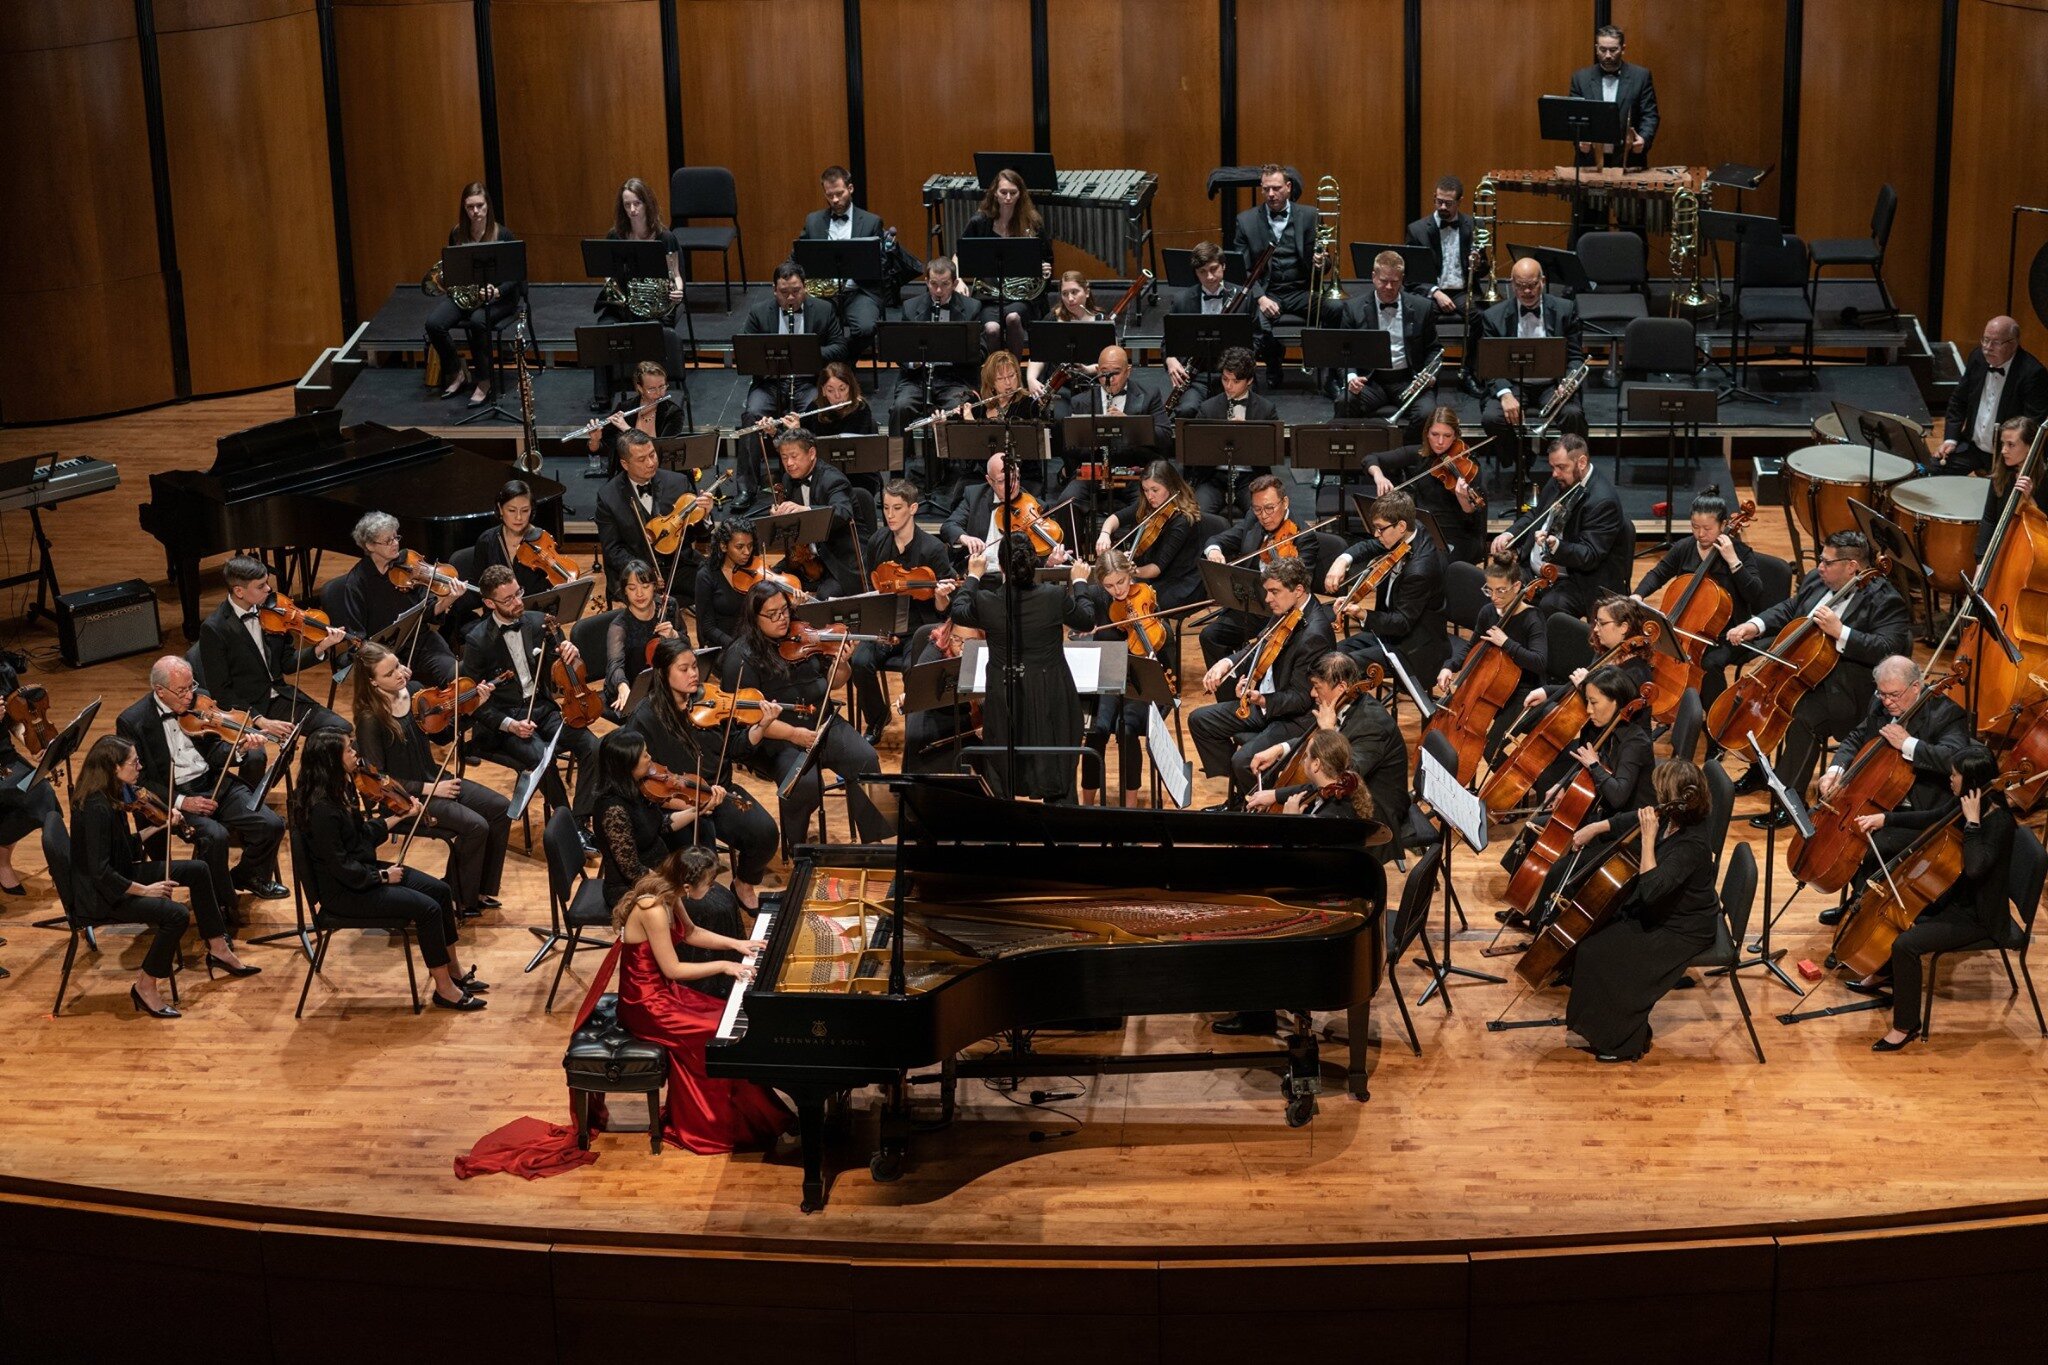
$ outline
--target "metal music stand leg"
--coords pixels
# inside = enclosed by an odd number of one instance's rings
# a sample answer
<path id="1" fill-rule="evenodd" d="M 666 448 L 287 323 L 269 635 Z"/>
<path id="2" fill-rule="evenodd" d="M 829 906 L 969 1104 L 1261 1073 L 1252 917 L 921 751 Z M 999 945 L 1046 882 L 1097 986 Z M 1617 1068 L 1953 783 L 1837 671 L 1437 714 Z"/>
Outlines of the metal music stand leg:
<path id="1" fill-rule="evenodd" d="M 1418 1007 L 1440 990 L 1444 992 L 1445 1008 L 1449 1011 L 1448 978 L 1454 974 L 1485 983 L 1505 985 L 1505 978 L 1488 973 L 1455 965 L 1452 958 L 1452 935 L 1451 920 L 1454 904 L 1461 919 L 1464 913 L 1452 879 L 1452 842 L 1457 836 L 1440 818 L 1436 823 L 1444 843 L 1444 855 L 1440 868 L 1444 895 L 1440 956 L 1434 959 L 1411 959 L 1414 966 L 1428 970 L 1433 978 L 1415 1002 Z"/>
<path id="2" fill-rule="evenodd" d="M 1772 907 L 1775 858 L 1775 825 L 1767 833 L 1764 873 L 1762 926 L 1758 938 L 1747 946 L 1747 951 L 1755 955 L 1746 958 L 1740 957 L 1744 945 L 1736 944 L 1738 960 L 1732 967 L 1710 969 L 1709 974 L 1730 975 L 1749 967 L 1762 966 L 1782 985 L 1799 998 L 1805 998 L 1805 992 L 1778 964 L 1788 949 L 1771 947 L 1771 932 L 1776 920 L 1790 905 L 1804 884 L 1796 883 L 1785 904 L 1774 913 Z"/>

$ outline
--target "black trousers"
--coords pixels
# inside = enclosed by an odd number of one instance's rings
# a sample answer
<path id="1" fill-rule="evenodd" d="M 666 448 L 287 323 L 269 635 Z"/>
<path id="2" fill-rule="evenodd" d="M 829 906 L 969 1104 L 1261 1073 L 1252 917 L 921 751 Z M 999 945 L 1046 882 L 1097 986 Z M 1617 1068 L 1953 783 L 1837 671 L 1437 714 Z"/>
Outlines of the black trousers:
<path id="1" fill-rule="evenodd" d="M 1809 693 L 1795 707 L 1780 750 L 1777 771 L 1792 791 L 1804 793 L 1812 781 L 1819 758 L 1825 746 L 1855 726 L 1867 703 L 1852 697 L 1846 687 L 1831 678 Z"/>
<path id="2" fill-rule="evenodd" d="M 738 789 L 728 780 L 728 798 L 717 810 L 678 830 L 664 829 L 663 839 L 672 852 L 693 846 L 712 846 L 721 842 L 734 850 L 736 857 L 735 880 L 756 885 L 762 880 L 780 842 L 774 818 L 749 796 L 743 806 L 731 794 Z"/>
<path id="3" fill-rule="evenodd" d="M 298 695 L 281 695 L 272 697 L 260 708 L 261 714 L 268 718 L 294 724 L 303 723 L 303 735 L 329 729 L 349 731 L 353 728 L 351 723 L 327 708 L 311 701 L 303 693 L 293 689 Z"/>
<path id="4" fill-rule="evenodd" d="M 1144 754 L 1143 742 L 1146 736 L 1150 710 L 1148 703 L 1117 695 L 1101 696 L 1084 736 L 1084 743 L 1092 753 L 1092 758 L 1082 762 L 1080 786 L 1090 791 L 1103 787 L 1106 749 L 1112 734 L 1118 741 L 1120 786 L 1127 792 L 1141 786 Z"/>
<path id="5" fill-rule="evenodd" d="M 457 798 L 432 797 L 426 802 L 432 823 L 420 825 L 419 836 L 444 841 L 449 847 L 443 878 L 459 908 L 474 908 L 481 897 L 499 894 L 510 831 L 508 798 L 474 780 L 460 780 L 461 793 Z"/>
<path id="6" fill-rule="evenodd" d="M 365 921 L 400 918 L 409 921 L 419 940 L 422 958 L 430 969 L 450 965 L 448 946 L 459 938 L 453 897 L 445 882 L 407 867 L 398 885 L 381 885 L 366 892 L 349 892 L 325 897 L 321 910 L 333 919 Z"/>
<path id="7" fill-rule="evenodd" d="M 245 888 L 252 883 L 277 880 L 277 851 L 283 839 L 286 824 L 278 814 L 255 800 L 254 790 L 244 778 L 260 779 L 261 766 L 246 764 L 241 775 L 228 778 L 212 816 L 185 813 L 196 857 L 210 868 L 212 886 L 219 890 L 225 902 L 234 889 Z M 229 844 L 239 842 L 242 853 L 231 875 L 228 863 Z M 211 795 L 211 787 L 201 791 L 183 793 L 179 795 Z"/>
<path id="8" fill-rule="evenodd" d="M 1923 914 L 1895 940 L 1890 961 L 1890 969 L 1894 994 L 1892 1027 L 1905 1032 L 1917 1031 L 1920 1023 L 1923 986 L 1923 954 L 1957 949 L 1983 940 L 1986 936 L 1982 928 L 1973 921 L 1943 908 Z"/>
<path id="9" fill-rule="evenodd" d="M 556 746 L 556 755 L 573 754 L 579 771 L 576 800 L 571 801 L 557 765 L 550 763 L 538 786 L 549 810 L 568 805 L 581 822 L 587 820 L 596 785 L 594 766 L 599 742 L 588 728 L 563 727 L 559 712 L 545 711 L 537 713 L 535 734 L 523 739 L 509 732 L 478 727 L 471 745 L 478 756 L 490 758 L 523 774 L 536 768 L 557 728 L 565 730 Z"/>
<path id="10" fill-rule="evenodd" d="M 868 354 L 872 348 L 875 331 L 885 312 L 883 299 L 872 292 L 857 289 L 849 293 L 842 293 L 835 302 L 848 341 L 850 358 Z"/>
<path id="11" fill-rule="evenodd" d="M 1300 323 L 1306 319 L 1311 297 L 1306 281 L 1269 283 L 1266 296 L 1274 300 L 1281 312 L 1270 319 L 1256 301 L 1247 304 L 1246 309 L 1254 319 L 1255 333 L 1255 353 L 1270 363 L 1278 363 L 1282 349 L 1273 329 L 1278 325 L 1289 322 Z"/>
<path id="12" fill-rule="evenodd" d="M 901 673 L 911 657 L 911 636 L 905 636 L 892 645 L 878 642 L 867 642 L 858 646 L 851 658 L 851 676 L 863 726 L 875 730 L 886 724 L 891 714 L 881 674 L 885 671 Z"/>
<path id="13" fill-rule="evenodd" d="M 1238 718 L 1234 697 L 1197 708 L 1187 723 L 1205 775 L 1229 777 L 1232 798 L 1242 797 L 1256 783 L 1249 761 L 1262 749 L 1284 741 L 1289 735 L 1287 728 L 1266 723 L 1263 707 L 1252 707 L 1248 719 Z"/>
<path id="14" fill-rule="evenodd" d="M 196 919 L 202 937 L 208 941 L 226 934 L 220 899 L 215 894 L 211 872 L 204 862 L 194 859 L 173 859 L 167 876 L 190 892 L 191 908 L 165 897 L 128 895 L 102 914 L 80 916 L 83 921 L 94 925 L 144 923 L 155 931 L 141 968 L 148 976 L 159 978 L 170 976 L 185 928 Z M 138 882 L 160 880 L 161 862 L 139 866 L 133 875 Z"/>
<path id="15" fill-rule="evenodd" d="M 14 765 L 0 772 L 0 847 L 11 847 L 21 839 L 41 829 L 47 815 L 58 812 L 59 804 L 49 781 L 38 782 L 28 791 L 17 790 L 13 784 L 29 771 L 26 765 Z"/>
<path id="16" fill-rule="evenodd" d="M 1556 584 L 1539 595 L 1534 606 L 1544 612 L 1561 612 L 1590 621 L 1595 603 L 1607 591 L 1592 575 L 1566 570 Z"/>
<path id="17" fill-rule="evenodd" d="M 483 307 L 465 313 L 448 297 L 438 298 L 429 309 L 424 325 L 427 342 L 439 359 L 444 378 L 455 373 L 458 361 L 452 338 L 454 332 L 461 331 L 467 343 L 473 378 L 478 382 L 494 386 L 497 378 L 497 360 L 493 329 L 518 311 L 515 298 L 501 296 Z"/>
<path id="18" fill-rule="evenodd" d="M 972 393 L 967 386 L 934 377 L 927 395 L 923 368 L 905 368 L 892 391 L 889 408 L 890 432 L 902 434 L 910 424 L 940 409 L 952 409 L 967 401 Z M 930 427 L 908 435 L 910 440 L 922 440 L 925 455 L 919 482 L 926 506 L 934 512 L 949 510 L 961 485 L 970 475 L 967 462 L 944 462 L 939 456 L 936 439 Z M 905 445 L 905 472 L 909 471 L 909 448 Z"/>
<path id="19" fill-rule="evenodd" d="M 780 823 L 784 838 L 792 847 L 807 839 L 808 822 L 823 802 L 823 770 L 847 781 L 849 806 L 861 842 L 882 842 L 893 834 L 892 828 L 855 779 L 858 775 L 880 773 L 880 764 L 874 748 L 847 723 L 830 723 L 817 743 L 817 760 L 780 798 Z M 745 759 L 746 766 L 782 789 L 807 758 L 806 751 L 789 741 L 768 740 Z"/>

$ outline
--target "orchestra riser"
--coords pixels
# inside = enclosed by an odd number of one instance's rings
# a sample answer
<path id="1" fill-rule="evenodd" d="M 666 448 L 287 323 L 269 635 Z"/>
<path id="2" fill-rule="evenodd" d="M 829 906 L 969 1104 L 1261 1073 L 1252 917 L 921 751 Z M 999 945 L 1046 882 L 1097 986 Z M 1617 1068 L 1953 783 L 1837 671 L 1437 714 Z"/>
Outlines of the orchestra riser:
<path id="1" fill-rule="evenodd" d="M 1943 970 L 1936 1037 L 1889 1058 L 1867 1050 L 1882 1021 L 1861 1014 L 1791 1027 L 1759 1022 L 1770 1064 L 1756 1065 L 1727 984 L 1672 994 L 1654 1013 L 1654 1050 L 1637 1066 L 1599 1066 L 1552 1028 L 1490 1034 L 1485 1019 L 1559 1014 L 1561 994 L 1519 1000 L 1512 987 L 1458 983 L 1449 1016 L 1435 1001 L 1413 1010 L 1423 1055 L 1411 1055 L 1386 990 L 1376 1001 L 1373 1100 L 1361 1106 L 1329 1088 L 1314 1124 L 1286 1128 L 1273 1075 L 1235 1071 L 1089 1079 L 1060 1114 L 1027 1110 L 977 1086 L 962 1087 L 960 1122 L 918 1142 L 902 1182 L 884 1186 L 849 1168 L 821 1220 L 796 1214 L 796 1171 L 753 1157 L 649 1156 L 641 1136 L 599 1137 L 597 1165 L 557 1180 L 454 1182 L 448 1161 L 485 1132 L 520 1114 L 565 1119 L 559 1059 L 571 1016 L 601 957 L 580 952 L 552 1015 L 540 1009 L 555 966 L 521 975 L 546 911 L 545 870 L 515 831 L 501 910 L 464 926 L 469 953 L 497 988 L 481 1016 L 409 1012 L 397 947 L 378 935 L 340 935 L 300 1022 L 291 1013 L 305 965 L 289 942 L 249 951 L 268 970 L 252 980 L 207 982 L 188 939 L 184 1019 L 165 1024 L 136 1017 L 124 995 L 141 950 L 132 935 L 110 931 L 76 969 L 62 1016 L 49 1016 L 65 936 L 29 926 L 54 911 L 34 839 L 16 850 L 30 896 L 0 902 L 0 959 L 14 974 L 0 985 L 0 1095 L 10 1104 L 10 1173 L 175 1197 L 528 1228 L 579 1228 L 648 1236 L 803 1237 L 941 1248 L 1190 1246 L 1327 1247 L 1716 1227 L 1806 1226 L 1927 1209 L 2029 1203 L 2048 1191 L 2048 1125 L 2040 1112 L 2048 1050 L 1993 959 L 1973 956 Z M 289 399 L 276 391 L 43 432 L 0 432 L 0 457 L 47 448 L 118 456 L 127 475 L 120 490 L 58 508 L 48 519 L 71 585 L 140 576 L 164 590 L 161 554 L 132 517 L 147 471 L 190 463 L 219 435 L 283 413 Z M 1459 965 L 1504 970 L 1513 960 L 1480 958 L 1505 878 L 1493 858 L 1458 850 L 1452 872 L 1472 922 L 1453 947 Z M 35 672 L 64 715 L 97 695 L 122 706 L 145 689 L 148 655 L 72 672 L 40 658 Z M 1802 893 L 1778 928 L 1788 962 L 1825 957 L 1824 897 Z M 1125 1043 L 1146 1050 L 1221 1045 L 1197 1018 L 1133 1019 Z M 1792 1008 L 1791 996 L 1752 970 L 1744 979 L 1759 1017 Z M 289 926 L 290 902 L 260 903 L 252 932 Z M 164 1161 L 166 1133 L 208 1136 L 178 1160 Z M 1783 530 L 1766 517 L 1753 543 L 1784 554 Z M 1101 1049 L 1102 1037 L 1046 1037 L 1041 1048 Z M 10 640 L 42 657 L 53 637 L 41 626 Z M 1845 1155 L 1883 1150 L 1883 1180 Z M 1398 980 L 1412 1002 L 1426 978 L 1405 965 Z M 1763 836 L 1738 819 L 1732 834 L 1765 854 Z M 1203 779 L 1195 800 L 1220 800 L 1220 784 Z M 852 1168 L 866 1153 L 858 1140 L 841 1157 Z M 866 1097 L 855 1134 L 873 1123 Z"/>

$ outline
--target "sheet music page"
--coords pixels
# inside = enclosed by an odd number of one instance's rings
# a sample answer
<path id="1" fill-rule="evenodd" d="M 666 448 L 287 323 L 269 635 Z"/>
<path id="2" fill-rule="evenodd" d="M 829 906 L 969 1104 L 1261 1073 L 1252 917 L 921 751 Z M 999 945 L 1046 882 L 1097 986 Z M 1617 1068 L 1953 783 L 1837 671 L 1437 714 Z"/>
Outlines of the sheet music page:
<path id="1" fill-rule="evenodd" d="M 1447 769 L 1426 750 L 1420 753 L 1421 796 L 1474 851 L 1484 851 L 1488 844 L 1488 823 L 1485 808 L 1477 794 L 1459 783 L 1455 773 Z"/>
<path id="2" fill-rule="evenodd" d="M 1068 670 L 1073 678 L 1077 690 L 1084 695 L 1094 694 L 1100 687 L 1101 652 L 1098 646 L 1090 643 L 1068 643 L 1064 651 Z"/>
<path id="3" fill-rule="evenodd" d="M 1193 793 L 1191 772 L 1166 719 L 1156 705 L 1148 705 L 1147 741 L 1155 770 L 1159 776 L 1164 790 L 1177 807 L 1185 809 L 1191 804 Z"/>

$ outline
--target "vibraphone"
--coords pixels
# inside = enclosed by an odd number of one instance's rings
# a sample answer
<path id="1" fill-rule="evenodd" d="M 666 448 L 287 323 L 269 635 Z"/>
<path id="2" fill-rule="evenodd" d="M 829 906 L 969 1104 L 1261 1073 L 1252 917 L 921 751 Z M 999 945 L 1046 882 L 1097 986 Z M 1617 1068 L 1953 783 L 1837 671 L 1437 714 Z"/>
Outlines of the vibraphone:
<path id="1" fill-rule="evenodd" d="M 1154 173 L 1131 169 L 1059 171 L 1057 189 L 1050 193 L 1034 192 L 1034 201 L 1045 216 L 1054 239 L 1074 247 L 1133 278 L 1141 266 L 1161 275 L 1153 229 L 1152 205 L 1159 181 Z M 973 174 L 938 174 L 926 179 L 922 195 L 928 218 L 928 242 L 931 252 L 949 255 L 984 194 Z"/>
<path id="2" fill-rule="evenodd" d="M 1531 169 L 1496 169 L 1484 174 L 1498 192 L 1511 192 L 1570 199 L 1581 193 L 1589 209 L 1610 211 L 1618 225 L 1664 234 L 1670 230 L 1673 200 L 1681 188 L 1700 196 L 1705 207 L 1707 167 L 1662 167 L 1636 171 L 1586 169 L 1576 177 L 1571 166 Z M 1552 225 L 1551 220 L 1500 217 L 1501 224 Z"/>

